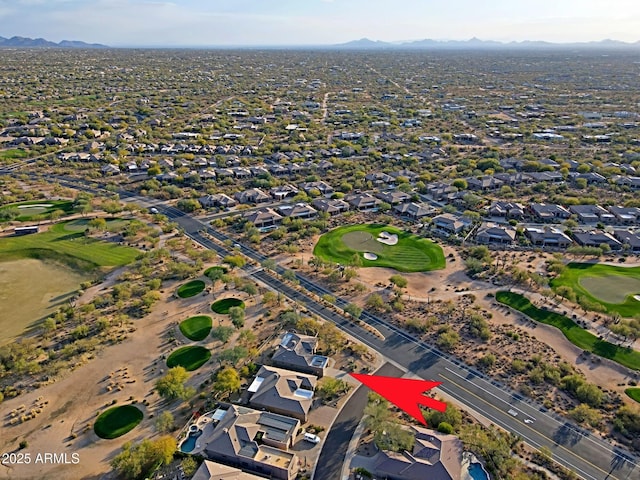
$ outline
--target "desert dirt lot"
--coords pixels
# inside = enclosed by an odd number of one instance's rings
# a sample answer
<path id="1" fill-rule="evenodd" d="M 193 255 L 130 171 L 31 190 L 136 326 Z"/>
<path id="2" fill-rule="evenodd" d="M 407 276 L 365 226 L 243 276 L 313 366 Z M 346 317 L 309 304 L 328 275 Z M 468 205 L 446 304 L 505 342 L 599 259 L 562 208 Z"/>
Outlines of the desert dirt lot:
<path id="1" fill-rule="evenodd" d="M 163 335 L 170 329 L 177 332 L 176 322 L 196 314 L 210 314 L 211 295 L 182 299 L 172 298 L 176 285 L 165 288 L 164 298 L 147 317 L 135 321 L 136 330 L 123 342 L 102 350 L 95 359 L 78 368 L 59 381 L 24 395 L 3 401 L 0 429 L 0 452 L 17 452 L 19 441 L 26 439 L 29 446 L 19 452 L 31 454 L 32 459 L 39 453 L 67 453 L 70 459 L 72 453 L 79 453 L 80 461 L 75 465 L 40 464 L 0 466 L 0 479 L 34 479 L 51 478 L 82 479 L 99 478 L 110 470 L 108 463 L 120 450 L 126 441 L 138 441 L 156 435 L 150 415 L 159 411 L 166 406 L 153 391 L 154 383 L 167 368 L 160 356 L 169 354 L 176 346 L 167 342 Z M 131 397 L 146 415 L 141 424 L 126 435 L 114 440 L 98 439 L 91 427 L 98 414 L 115 399 L 118 405 L 130 403 Z M 43 411 L 35 418 L 14 426 L 9 425 L 10 412 L 24 406 L 28 410 L 39 405 Z M 190 383 L 196 387 L 211 373 L 210 364 L 206 364 L 191 377 Z M 181 407 L 181 415 L 175 415 L 177 425 L 183 425 L 188 411 Z M 119 386 L 107 392 L 108 384 Z M 206 340 L 197 344 L 207 345 Z M 141 405 L 146 398 L 148 405 Z M 178 406 L 172 403 L 169 408 Z"/>

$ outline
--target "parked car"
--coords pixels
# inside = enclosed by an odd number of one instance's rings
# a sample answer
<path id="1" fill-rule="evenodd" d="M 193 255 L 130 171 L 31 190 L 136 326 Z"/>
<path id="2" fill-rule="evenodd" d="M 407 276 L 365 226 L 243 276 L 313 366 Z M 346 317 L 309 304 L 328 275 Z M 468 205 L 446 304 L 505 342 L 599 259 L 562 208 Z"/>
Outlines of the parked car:
<path id="1" fill-rule="evenodd" d="M 309 433 L 305 433 L 303 439 L 312 443 L 316 444 L 320 443 L 321 440 L 319 436 Z"/>

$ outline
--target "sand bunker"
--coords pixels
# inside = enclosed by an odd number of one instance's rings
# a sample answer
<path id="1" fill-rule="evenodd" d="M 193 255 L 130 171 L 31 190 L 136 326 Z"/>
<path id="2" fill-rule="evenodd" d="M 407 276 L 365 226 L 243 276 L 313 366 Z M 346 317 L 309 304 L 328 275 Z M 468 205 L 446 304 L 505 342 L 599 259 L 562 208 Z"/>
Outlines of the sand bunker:
<path id="1" fill-rule="evenodd" d="M 640 295 L 634 295 L 633 297 L 636 301 L 640 301 Z"/>
<path id="2" fill-rule="evenodd" d="M 37 208 L 49 208 L 53 206 L 52 204 L 30 204 L 26 205 L 20 205 L 17 207 L 18 209 Z"/>
<path id="3" fill-rule="evenodd" d="M 367 252 L 363 254 L 364 258 L 368 260 L 377 260 L 378 256 L 375 254 L 368 252 Z"/>
<path id="4" fill-rule="evenodd" d="M 379 233 L 378 237 L 376 240 L 384 244 L 392 246 L 397 244 L 398 242 L 398 236 L 395 234 L 389 234 L 388 232 L 384 231 Z"/>

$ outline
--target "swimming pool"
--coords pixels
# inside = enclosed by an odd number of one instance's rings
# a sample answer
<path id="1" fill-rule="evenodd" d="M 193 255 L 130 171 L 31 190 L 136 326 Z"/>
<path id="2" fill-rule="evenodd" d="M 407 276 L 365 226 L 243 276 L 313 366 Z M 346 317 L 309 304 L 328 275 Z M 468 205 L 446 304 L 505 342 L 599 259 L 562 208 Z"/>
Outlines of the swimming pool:
<path id="1" fill-rule="evenodd" d="M 186 440 L 182 442 L 181 447 L 180 445 L 180 450 L 185 453 L 189 453 L 193 451 L 196 446 L 196 440 L 202 433 L 201 429 L 194 432 L 190 432 Z"/>
<path id="2" fill-rule="evenodd" d="M 475 480 L 489 480 L 489 477 L 480 463 L 474 463 L 469 464 L 468 471 L 470 476 Z"/>

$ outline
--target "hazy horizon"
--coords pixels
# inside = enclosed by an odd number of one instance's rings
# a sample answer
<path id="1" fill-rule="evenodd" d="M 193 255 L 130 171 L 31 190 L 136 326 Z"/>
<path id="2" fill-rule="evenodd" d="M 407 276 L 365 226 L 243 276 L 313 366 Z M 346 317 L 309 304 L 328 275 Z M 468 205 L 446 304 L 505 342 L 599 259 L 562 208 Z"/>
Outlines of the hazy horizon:
<path id="1" fill-rule="evenodd" d="M 448 2 L 429 0 L 399 0 L 392 2 L 376 0 L 222 0 L 211 2 L 204 0 L 155 1 L 151 0 L 0 0 L 0 36 L 42 37 L 52 41 L 77 40 L 119 47 L 210 47 L 240 46 L 253 47 L 319 46 L 343 43 L 362 38 L 390 42 L 430 39 L 439 40 L 467 40 L 474 38 L 504 42 L 519 41 L 544 41 L 554 43 L 588 42 L 610 39 L 633 43 L 640 39 L 637 27 L 640 23 L 640 4 L 634 0 L 611 0 L 605 3 L 597 0 L 578 0 L 522 2 L 454 0 Z"/>

